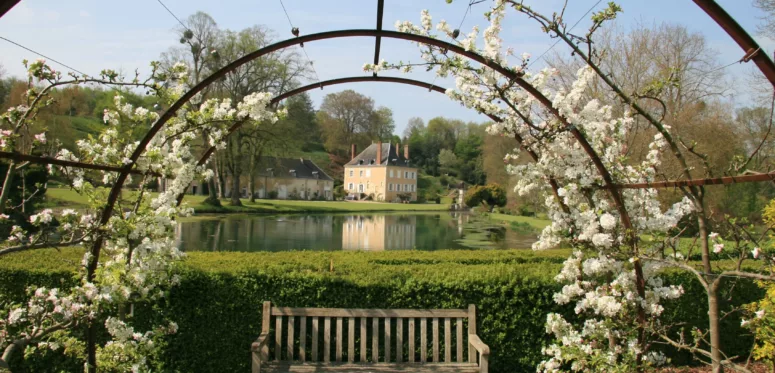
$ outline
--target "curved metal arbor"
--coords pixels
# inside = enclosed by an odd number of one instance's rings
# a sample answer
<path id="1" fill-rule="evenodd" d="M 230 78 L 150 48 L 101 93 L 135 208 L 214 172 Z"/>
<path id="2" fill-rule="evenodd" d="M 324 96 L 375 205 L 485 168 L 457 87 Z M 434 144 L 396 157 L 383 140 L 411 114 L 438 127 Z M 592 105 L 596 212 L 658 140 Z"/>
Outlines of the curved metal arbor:
<path id="1" fill-rule="evenodd" d="M 707 185 L 725 183 L 723 178 L 712 180 L 708 179 L 661 183 L 618 185 L 614 184 L 610 174 L 586 138 L 553 107 L 550 100 L 522 78 L 521 74 L 453 44 L 422 36 L 382 30 L 382 19 L 384 0 L 378 0 L 377 25 L 376 30 L 345 30 L 325 32 L 303 36 L 278 42 L 244 56 L 211 75 L 195 86 L 164 112 L 141 141 L 131 156 L 129 164 L 120 168 L 104 165 L 92 165 L 72 163 L 67 166 L 116 171 L 119 175 L 111 190 L 105 207 L 101 215 L 99 224 L 104 225 L 108 222 L 124 184 L 129 174 L 139 172 L 133 168 L 151 140 L 186 102 L 203 89 L 231 71 L 248 62 L 272 52 L 298 44 L 320 40 L 350 37 L 375 37 L 375 47 L 374 62 L 378 62 L 382 37 L 411 41 L 443 48 L 485 65 L 501 74 L 522 88 L 536 99 L 572 133 L 593 162 L 604 182 L 604 187 L 610 195 L 620 213 L 623 226 L 627 229 L 631 227 L 628 214 L 621 197 L 620 190 L 624 188 L 642 188 L 665 187 L 684 185 Z M 730 34 L 746 53 L 745 60 L 752 59 L 775 87 L 775 65 L 769 57 L 762 53 L 758 45 L 725 11 L 712 0 L 693 0 Z M 97 237 L 91 248 L 92 258 L 88 264 L 87 277 L 92 280 L 98 263 L 103 241 L 103 237 Z M 441 93 L 441 88 L 436 89 L 430 84 L 399 78 L 377 78 L 375 73 L 370 81 L 377 81 L 407 84 L 426 87 Z M 90 326 L 88 336 L 88 363 L 96 366 L 95 352 L 96 329 Z M 27 157 L 27 161 L 39 163 L 55 163 L 51 159 L 10 153 L 0 154 L 0 158 L 12 158 Z M 775 178 L 775 174 L 755 175 L 749 179 L 742 177 L 731 180 L 735 182 L 770 180 Z M 300 88 L 277 97 L 276 101 L 316 87 L 324 87 L 323 82 Z M 0 18 L 17 3 L 21 0 L 0 0 Z M 343 78 L 330 81 L 326 81 L 327 85 L 367 81 L 363 78 Z M 209 149 L 200 162 L 204 162 L 213 151 Z M 235 130 L 242 123 L 238 123 L 231 127 Z M 500 120 L 492 116 L 492 120 Z"/>

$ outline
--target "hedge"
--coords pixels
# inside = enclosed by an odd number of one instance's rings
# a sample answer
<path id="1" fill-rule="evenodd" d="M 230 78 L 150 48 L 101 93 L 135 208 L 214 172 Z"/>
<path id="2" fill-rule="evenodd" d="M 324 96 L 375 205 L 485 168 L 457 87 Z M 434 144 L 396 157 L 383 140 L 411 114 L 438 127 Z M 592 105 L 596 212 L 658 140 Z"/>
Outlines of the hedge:
<path id="1" fill-rule="evenodd" d="M 268 300 L 280 306 L 301 307 L 384 308 L 464 308 L 474 303 L 478 310 L 478 334 L 491 348 L 491 372 L 533 371 L 541 359 L 540 350 L 549 340 L 544 327 L 545 315 L 549 312 L 558 312 L 573 317 L 572 306 L 558 307 L 552 300 L 552 294 L 561 287 L 552 280 L 569 251 L 562 250 L 545 252 L 517 251 L 458 250 L 432 252 L 402 251 L 367 253 L 361 252 L 191 253 L 180 268 L 182 282 L 163 303 L 136 307 L 135 322 L 142 326 L 154 322 L 148 317 L 170 317 L 179 324 L 179 332 L 166 341 L 163 355 L 157 362 L 160 371 L 181 372 L 249 372 L 249 347 L 261 331 L 261 302 Z M 21 299 L 26 284 L 35 283 L 50 285 L 67 273 L 80 254 L 66 249 L 62 254 L 53 255 L 44 251 L 0 263 L 0 294 L 13 299 Z M 686 273 L 670 272 L 664 275 L 669 283 L 683 283 L 687 294 L 676 303 L 667 305 L 665 314 L 669 321 L 704 328 L 707 324 L 706 301 L 702 287 Z M 728 317 L 723 323 L 726 351 L 730 355 L 745 355 L 750 348 L 751 338 L 743 335 L 737 317 Z M 761 297 L 761 291 L 750 282 L 740 281 L 735 286 L 735 296 L 724 309 Z M 48 370 L 40 370 L 42 357 L 32 356 L 19 366 L 37 367 L 34 371 L 59 371 L 53 363 Z M 691 356 L 668 350 L 669 355 L 676 364 L 691 364 Z"/>

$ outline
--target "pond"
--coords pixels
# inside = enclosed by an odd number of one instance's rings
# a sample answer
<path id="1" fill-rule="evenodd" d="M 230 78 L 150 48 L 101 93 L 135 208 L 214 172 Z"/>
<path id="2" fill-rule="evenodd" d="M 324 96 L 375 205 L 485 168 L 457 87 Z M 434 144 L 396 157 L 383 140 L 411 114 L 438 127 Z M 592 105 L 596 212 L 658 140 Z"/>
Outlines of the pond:
<path id="1" fill-rule="evenodd" d="M 428 213 L 309 214 L 277 215 L 204 215 L 180 222 L 176 234 L 176 239 L 180 248 L 185 251 L 277 251 L 300 250 L 358 250 L 371 251 L 394 250 L 428 250 L 474 248 L 491 248 L 495 249 L 518 248 L 528 249 L 537 238 L 537 233 L 530 229 L 497 223 L 486 218 L 458 212 L 436 212 Z"/>

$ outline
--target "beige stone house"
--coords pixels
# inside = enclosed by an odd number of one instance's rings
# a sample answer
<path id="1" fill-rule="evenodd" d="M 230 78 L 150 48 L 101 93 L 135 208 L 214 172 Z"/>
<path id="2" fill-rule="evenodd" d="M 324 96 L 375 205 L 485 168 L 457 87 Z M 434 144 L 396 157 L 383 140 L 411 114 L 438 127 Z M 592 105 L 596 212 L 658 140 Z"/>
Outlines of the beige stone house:
<path id="1" fill-rule="evenodd" d="M 318 199 L 333 200 L 334 180 L 312 161 L 308 159 L 296 158 L 263 157 L 257 166 L 257 172 L 255 178 L 255 198 L 267 198 L 313 200 Z M 250 195 L 250 181 L 248 175 L 242 175 L 240 179 L 240 196 L 247 199 Z M 193 185 L 190 192 L 195 195 L 198 189 Z M 225 190 L 226 197 L 230 197 L 231 187 Z M 231 186 L 231 180 L 228 176 L 225 185 Z"/>
<path id="2" fill-rule="evenodd" d="M 403 153 L 399 149 L 399 144 L 394 144 L 377 142 L 372 144 L 356 156 L 356 145 L 351 146 L 351 161 L 344 166 L 344 188 L 347 193 L 358 199 L 371 197 L 374 201 L 383 201 L 396 202 L 400 201 L 402 196 L 411 201 L 417 201 L 417 168 L 412 166 L 409 159 L 409 146 L 404 144 Z"/>

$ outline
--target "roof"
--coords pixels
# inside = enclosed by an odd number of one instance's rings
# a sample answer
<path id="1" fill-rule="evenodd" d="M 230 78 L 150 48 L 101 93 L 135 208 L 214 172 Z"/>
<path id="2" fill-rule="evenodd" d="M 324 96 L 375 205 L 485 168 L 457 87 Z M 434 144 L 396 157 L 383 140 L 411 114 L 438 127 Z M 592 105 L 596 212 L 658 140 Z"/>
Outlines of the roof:
<path id="1" fill-rule="evenodd" d="M 334 180 L 319 167 L 309 159 L 295 158 L 262 157 L 258 165 L 258 176 L 279 177 L 294 177 L 291 173 L 293 170 L 296 178 L 315 179 L 331 181 Z M 273 171 L 266 171 L 271 168 Z"/>
<path id="2" fill-rule="evenodd" d="M 409 167 L 413 167 L 407 158 L 404 157 L 403 151 L 399 151 L 395 144 L 387 143 L 382 143 L 382 151 L 380 164 L 378 166 L 376 161 L 377 157 L 377 143 L 373 143 L 345 165 L 347 166 L 374 166 L 379 167 L 388 165 L 388 161 L 390 161 L 390 165 Z M 395 163 L 391 162 L 395 159 Z"/>

